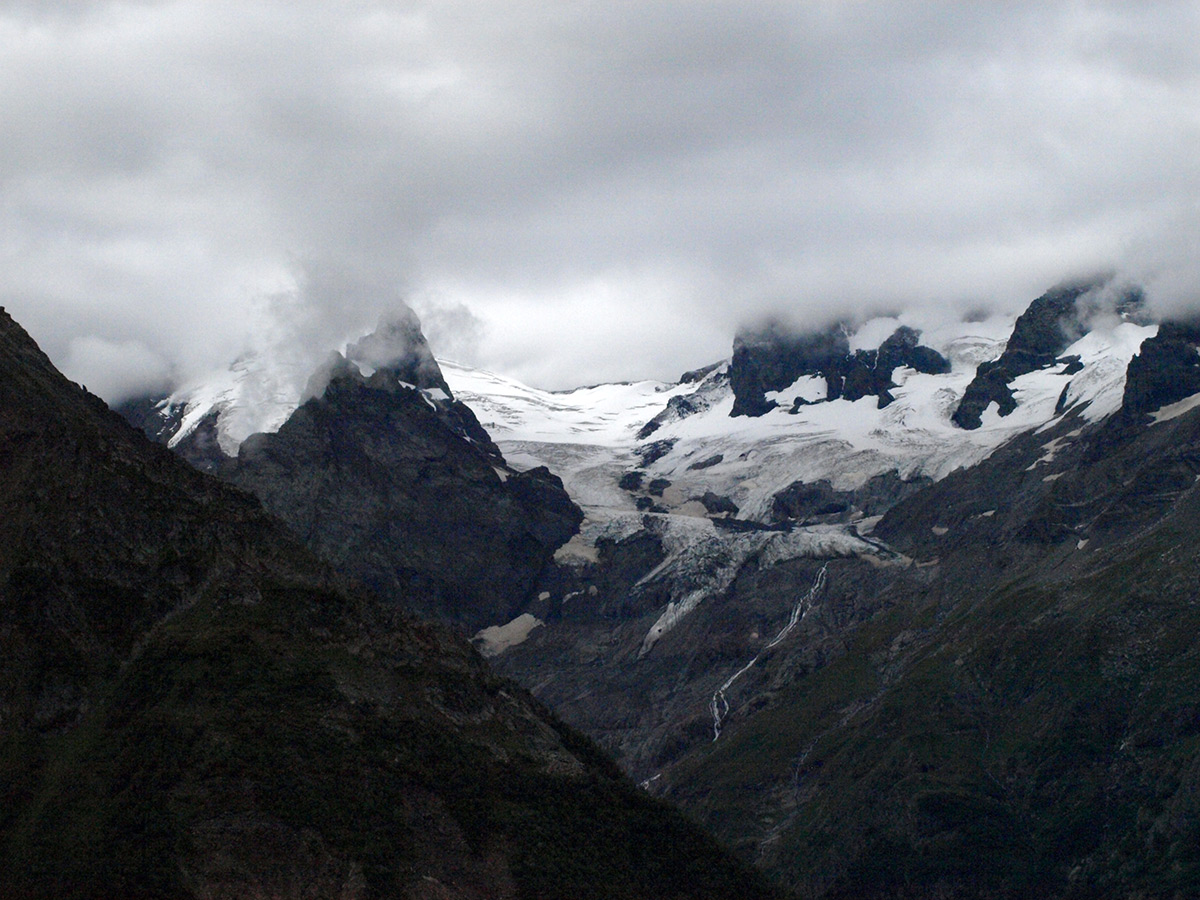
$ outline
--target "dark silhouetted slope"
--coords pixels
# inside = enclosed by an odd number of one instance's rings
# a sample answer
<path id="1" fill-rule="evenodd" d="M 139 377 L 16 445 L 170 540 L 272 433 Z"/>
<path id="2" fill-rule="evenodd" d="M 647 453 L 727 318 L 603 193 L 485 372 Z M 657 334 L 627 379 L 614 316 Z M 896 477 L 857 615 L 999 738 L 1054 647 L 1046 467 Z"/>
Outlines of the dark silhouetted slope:
<path id="1" fill-rule="evenodd" d="M 437 628 L 415 624 L 342 578 L 300 545 L 247 494 L 201 474 L 138 434 L 96 399 L 61 377 L 19 327 L 0 311 L 0 791 L 0 895 L 7 897 L 536 898 L 757 897 L 769 892 L 673 810 L 638 793 L 590 744 L 559 724 L 523 691 L 491 674 L 470 646 Z"/>
<path id="2" fill-rule="evenodd" d="M 258 496 L 316 551 L 366 581 L 384 597 L 406 598 L 416 611 L 475 630 L 511 620 L 530 599 L 538 577 L 556 552 L 576 531 L 583 514 L 562 489 L 562 482 L 543 468 L 520 473 L 507 466 L 467 408 L 455 403 L 436 403 L 403 382 L 392 370 L 380 369 L 369 378 L 344 365 L 321 394 L 302 405 L 276 433 L 255 435 L 243 444 L 236 461 L 225 470 L 228 478 Z M 447 415 L 468 418 L 481 435 L 480 439 L 446 421 Z"/>

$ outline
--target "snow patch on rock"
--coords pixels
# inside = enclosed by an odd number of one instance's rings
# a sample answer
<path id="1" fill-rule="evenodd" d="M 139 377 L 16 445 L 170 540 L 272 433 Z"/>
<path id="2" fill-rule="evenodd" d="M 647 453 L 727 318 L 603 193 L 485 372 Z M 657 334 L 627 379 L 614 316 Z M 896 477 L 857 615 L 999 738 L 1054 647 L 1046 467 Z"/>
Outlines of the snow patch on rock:
<path id="1" fill-rule="evenodd" d="M 505 625 L 490 626 L 481 630 L 472 638 L 472 642 L 484 657 L 493 657 L 526 641 L 533 629 L 545 624 L 530 613 L 523 613 Z"/>
<path id="2" fill-rule="evenodd" d="M 1200 394 L 1195 394 L 1177 402 L 1167 405 L 1152 413 L 1153 424 L 1157 424 L 1174 419 L 1200 406 Z"/>

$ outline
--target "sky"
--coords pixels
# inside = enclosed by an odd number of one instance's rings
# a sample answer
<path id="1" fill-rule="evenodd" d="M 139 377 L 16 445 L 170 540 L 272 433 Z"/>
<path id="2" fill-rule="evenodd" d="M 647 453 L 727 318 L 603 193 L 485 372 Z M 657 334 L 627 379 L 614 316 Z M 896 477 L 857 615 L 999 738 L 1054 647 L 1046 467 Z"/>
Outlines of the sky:
<path id="1" fill-rule="evenodd" d="M 803 326 L 914 308 L 1017 311 L 1056 282 L 1104 270 L 1141 283 L 1162 311 L 1187 309 L 1200 295 L 1200 2 L 891 2 L 735 0 L 435 0 L 431 2 L 188 0 L 173 2 L 0 2 L 0 301 L 64 371 L 110 401 L 184 381 L 250 353 L 285 352 L 318 360 L 405 302 L 419 312 L 434 352 L 551 388 L 648 377 L 665 379 L 728 355 L 738 326 L 775 314 Z"/>

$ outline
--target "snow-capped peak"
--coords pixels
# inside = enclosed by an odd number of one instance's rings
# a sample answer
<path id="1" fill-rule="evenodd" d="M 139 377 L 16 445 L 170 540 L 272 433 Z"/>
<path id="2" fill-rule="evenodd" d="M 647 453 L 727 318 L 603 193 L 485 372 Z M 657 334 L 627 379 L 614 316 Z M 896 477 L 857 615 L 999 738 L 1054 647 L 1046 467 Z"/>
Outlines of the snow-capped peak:
<path id="1" fill-rule="evenodd" d="M 306 348 L 281 346 L 258 352 L 247 352 L 226 369 L 216 371 L 182 386 L 157 406 L 163 418 L 175 418 L 179 424 L 168 444 L 174 448 L 189 439 L 204 422 L 215 420 L 216 439 L 223 454 L 235 457 L 242 442 L 252 434 L 277 431 L 301 404 L 312 397 L 322 395 L 335 371 L 347 368 L 367 378 L 381 369 L 391 372 L 399 382 L 421 392 L 431 401 L 447 402 L 453 398 L 412 310 L 405 306 L 382 318 L 373 332 L 346 345 L 341 352 L 330 348 L 322 362 Z"/>

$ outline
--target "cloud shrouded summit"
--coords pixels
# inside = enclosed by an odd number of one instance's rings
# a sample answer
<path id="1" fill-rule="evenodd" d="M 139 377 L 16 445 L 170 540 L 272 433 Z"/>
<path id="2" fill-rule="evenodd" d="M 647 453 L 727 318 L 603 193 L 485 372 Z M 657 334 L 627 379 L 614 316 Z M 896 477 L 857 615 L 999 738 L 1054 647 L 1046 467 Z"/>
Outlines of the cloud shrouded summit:
<path id="1" fill-rule="evenodd" d="M 1147 282 L 1151 300 L 1169 309 L 1194 302 L 1200 258 L 1200 5 L 1193 2 L 1109 3 L 535 3 L 531 2 L 328 3 L 172 2 L 0 4 L 0 111 L 7 133 L 0 155 L 0 298 L 72 375 L 109 396 L 192 374 L 285 339 L 317 353 L 365 331 L 401 297 L 445 329 L 452 352 L 549 388 L 622 377 L 665 377 L 727 353 L 737 323 L 765 314 L 830 317 L 933 304 L 1016 309 L 1061 279 L 1111 268 Z"/>

